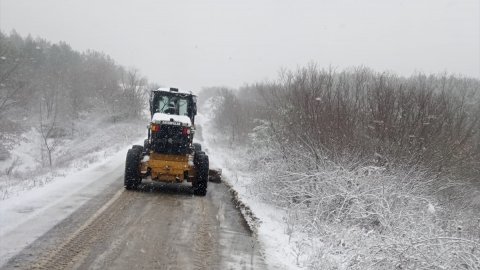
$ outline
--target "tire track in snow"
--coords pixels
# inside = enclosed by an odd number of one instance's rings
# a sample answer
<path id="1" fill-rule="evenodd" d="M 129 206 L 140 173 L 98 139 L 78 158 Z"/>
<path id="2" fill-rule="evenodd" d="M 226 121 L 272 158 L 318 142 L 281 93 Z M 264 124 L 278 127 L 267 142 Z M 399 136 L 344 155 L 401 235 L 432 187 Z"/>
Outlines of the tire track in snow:
<path id="1" fill-rule="evenodd" d="M 77 262 L 80 256 L 84 255 L 85 251 L 87 251 L 88 247 L 101 240 L 104 236 L 105 231 L 112 227 L 113 223 L 111 221 L 114 217 L 114 215 L 126 207 L 128 203 L 132 200 L 132 197 L 124 196 L 120 199 L 124 194 L 124 190 L 121 189 L 103 206 L 69 238 L 57 248 L 49 252 L 42 257 L 38 259 L 38 262 L 32 265 L 31 269 L 64 269 L 68 267 L 73 263 Z M 121 203 L 116 203 L 118 201 Z"/>
<path id="2" fill-rule="evenodd" d="M 196 231 L 194 241 L 194 259 L 195 269 L 216 269 L 214 265 L 217 259 L 213 257 L 216 250 L 216 246 L 217 240 L 215 235 L 215 231 L 212 227 L 212 224 L 210 220 L 211 214 L 206 212 L 210 210 L 205 205 L 204 200 L 202 200 L 202 203 L 199 207 L 201 211 L 201 216 L 202 218 L 197 230 Z"/>

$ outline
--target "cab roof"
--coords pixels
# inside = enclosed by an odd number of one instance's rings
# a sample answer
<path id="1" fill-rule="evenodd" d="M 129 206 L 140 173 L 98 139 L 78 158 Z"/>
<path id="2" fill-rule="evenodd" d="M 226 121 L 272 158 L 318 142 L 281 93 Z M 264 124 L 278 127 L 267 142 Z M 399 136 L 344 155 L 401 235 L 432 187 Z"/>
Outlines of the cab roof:
<path id="1" fill-rule="evenodd" d="M 152 91 L 155 92 L 163 92 L 174 93 L 185 94 L 194 96 L 191 91 L 189 92 L 184 91 L 177 88 L 167 87 L 162 87 Z"/>

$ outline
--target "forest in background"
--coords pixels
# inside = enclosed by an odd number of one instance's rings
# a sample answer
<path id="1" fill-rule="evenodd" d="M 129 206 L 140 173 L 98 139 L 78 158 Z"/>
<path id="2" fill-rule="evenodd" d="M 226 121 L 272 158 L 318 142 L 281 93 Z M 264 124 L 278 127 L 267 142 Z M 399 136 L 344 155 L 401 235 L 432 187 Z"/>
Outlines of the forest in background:
<path id="1" fill-rule="evenodd" d="M 0 32 L 0 140 L 0 161 L 8 159 L 12 141 L 16 140 L 18 135 L 33 128 L 40 133 L 42 145 L 42 165 L 47 166 L 53 166 L 52 154 L 62 138 L 73 138 L 80 128 L 75 125 L 80 121 L 101 119 L 106 126 L 114 123 L 143 117 L 147 92 L 153 85 L 149 85 L 148 81 L 134 68 L 127 69 L 119 65 L 106 54 L 91 50 L 81 53 L 74 50 L 65 42 L 54 44 L 40 38 L 22 37 L 13 31 L 8 35 Z"/>
<path id="2" fill-rule="evenodd" d="M 300 151 L 313 158 L 313 166 L 326 158 L 334 162 L 347 162 L 353 166 L 377 165 L 389 167 L 402 166 L 422 166 L 437 174 L 455 173 L 474 180 L 480 174 L 480 81 L 472 78 L 464 78 L 452 75 L 429 75 L 419 74 L 406 78 L 387 73 L 378 73 L 363 67 L 350 69 L 340 72 L 332 70 L 320 70 L 313 65 L 293 71 L 282 71 L 277 81 L 252 84 L 236 90 L 220 87 L 204 88 L 200 96 L 204 100 L 214 96 L 220 97 L 221 103 L 215 114 L 217 127 L 228 138 L 229 144 L 263 144 L 262 137 L 270 142 L 262 147 L 275 147 L 284 159 L 293 152 Z"/>
<path id="3" fill-rule="evenodd" d="M 212 104 L 217 136 L 215 141 L 231 151 L 232 157 L 241 156 L 245 158 L 255 184 L 248 189 L 266 203 L 274 205 L 286 211 L 285 225 L 296 250 L 298 264 L 317 269 L 478 269 L 480 265 L 480 219 L 480 80 L 447 74 L 430 75 L 420 74 L 404 77 L 386 72 L 376 72 L 364 67 L 341 70 L 317 68 L 315 63 L 293 71 L 282 70 L 276 80 L 251 84 L 237 89 L 218 87 L 205 88 L 200 95 L 201 100 Z M 312 239 L 307 242 L 294 239 Z"/>
<path id="4" fill-rule="evenodd" d="M 104 53 L 90 50 L 83 52 L 74 51 L 66 42 L 53 43 L 41 38 L 23 37 L 13 31 L 8 35 L 0 32 L 0 200 L 8 198 L 22 191 L 46 184 L 56 178 L 68 174 L 70 170 L 78 170 L 105 159 L 144 136 L 147 121 L 145 112 L 149 91 L 158 86 L 151 83 L 134 68 L 126 68 L 118 64 L 110 57 Z"/>

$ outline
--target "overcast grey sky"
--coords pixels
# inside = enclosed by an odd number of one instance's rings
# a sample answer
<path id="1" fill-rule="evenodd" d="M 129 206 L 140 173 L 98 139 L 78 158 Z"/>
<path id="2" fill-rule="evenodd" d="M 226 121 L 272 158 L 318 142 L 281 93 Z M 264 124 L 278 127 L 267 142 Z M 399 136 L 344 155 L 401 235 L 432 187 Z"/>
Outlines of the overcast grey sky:
<path id="1" fill-rule="evenodd" d="M 54 42 L 65 41 L 78 50 L 94 49 L 107 53 L 122 65 L 136 67 L 151 80 L 164 85 L 195 89 L 205 86 L 228 86 L 235 87 L 260 80 L 276 78 L 280 68 L 293 68 L 314 61 L 321 67 L 333 66 L 340 69 L 351 66 L 365 65 L 379 71 L 389 70 L 406 76 L 418 71 L 429 73 L 448 72 L 480 78 L 480 0 L 364 0 L 319 0 L 315 1 L 299 0 L 174 0 L 170 1 L 152 0 L 0 0 L 0 29 L 8 34 L 13 28 L 22 35 L 40 36 Z"/>

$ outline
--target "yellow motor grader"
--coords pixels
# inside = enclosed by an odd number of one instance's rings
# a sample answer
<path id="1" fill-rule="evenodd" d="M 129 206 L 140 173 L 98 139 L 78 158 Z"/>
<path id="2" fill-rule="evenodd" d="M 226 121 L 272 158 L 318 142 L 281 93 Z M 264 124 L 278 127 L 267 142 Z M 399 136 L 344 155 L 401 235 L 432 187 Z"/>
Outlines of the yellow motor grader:
<path id="1" fill-rule="evenodd" d="M 144 146 L 134 145 L 127 152 L 124 180 L 125 189 L 136 189 L 144 178 L 150 177 L 154 181 L 177 183 L 185 181 L 191 182 L 194 194 L 200 196 L 206 196 L 209 175 L 209 158 L 198 143 L 192 143 L 195 132 L 195 126 L 194 122 L 197 111 L 196 96 L 190 93 L 179 92 L 177 88 L 160 88 L 151 92 L 150 99 L 150 105 L 151 121 L 148 127 L 148 138 L 144 141 Z M 210 172 L 216 180 L 220 177 L 221 171 Z"/>

